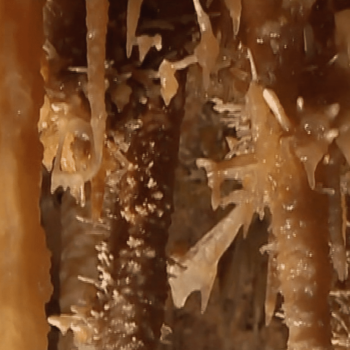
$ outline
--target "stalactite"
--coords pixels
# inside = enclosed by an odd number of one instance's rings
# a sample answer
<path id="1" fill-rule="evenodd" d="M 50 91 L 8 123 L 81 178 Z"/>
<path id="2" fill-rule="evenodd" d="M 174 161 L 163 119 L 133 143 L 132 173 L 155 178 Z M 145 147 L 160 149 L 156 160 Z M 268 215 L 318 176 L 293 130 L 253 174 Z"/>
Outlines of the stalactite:
<path id="1" fill-rule="evenodd" d="M 107 115 L 105 103 L 105 87 L 106 89 L 105 74 L 106 40 L 108 19 L 108 10 L 109 4 L 108 0 L 99 1 L 97 0 L 87 0 L 86 5 L 87 46 L 87 79 L 88 77 L 87 94 L 91 111 L 91 120 L 90 120 L 93 136 L 93 140 L 89 140 L 93 145 L 92 158 L 94 155 L 96 164 L 93 165 L 94 171 L 91 177 L 96 174 L 100 167 L 102 161 L 105 127 Z"/>
<path id="2" fill-rule="evenodd" d="M 276 239 L 271 232 L 269 235 L 269 242 L 267 247 L 263 247 L 264 250 L 268 252 L 269 256 L 268 264 L 267 277 L 266 289 L 265 304 L 264 303 L 265 309 L 265 324 L 269 325 L 275 313 L 277 298 L 278 293 L 280 289 L 280 283 L 278 278 L 278 274 L 277 267 L 278 267 L 276 259 Z"/>
<path id="3" fill-rule="evenodd" d="M 344 179 L 350 165 L 349 68 L 349 10 L 335 12 L 338 2 L 327 0 L 265 0 L 180 1 L 175 4 L 161 1 L 47 0 L 42 18 L 43 3 L 14 0 L 10 5 L 4 0 L 0 2 L 0 62 L 2 94 L 0 105 L 1 201 L 1 298 L 6 301 L 0 308 L 1 350 L 45 350 L 47 327 L 43 306 L 49 298 L 48 254 L 39 222 L 40 150 L 39 137 L 44 149 L 43 164 L 52 175 L 51 192 L 63 187 L 63 195 L 57 200 L 61 215 L 61 240 L 59 272 L 60 282 L 53 295 L 59 295 L 60 315 L 48 315 L 48 322 L 63 332 L 57 348 L 64 350 L 156 349 L 160 340 L 169 281 L 175 306 L 182 307 L 195 289 L 202 293 L 201 312 L 206 309 L 222 256 L 242 228 L 245 238 L 251 221 L 256 217 L 269 221 L 269 243 L 261 249 L 269 255 L 265 307 L 265 323 L 273 321 L 278 292 L 281 296 L 284 321 L 289 330 L 288 350 L 330 349 L 334 346 L 349 347 L 349 328 L 343 318 L 348 309 L 348 265 L 346 247 L 346 197 L 349 193 L 349 183 Z M 171 258 L 167 266 L 166 246 L 173 207 L 174 180 L 182 117 L 192 108 L 200 116 L 191 128 L 197 128 L 207 109 L 224 124 L 228 136 L 222 152 L 209 151 L 211 144 L 187 163 L 205 169 L 213 210 L 233 204 L 228 213 L 188 252 Z M 342 281 L 341 288 L 331 282 L 337 278 Z M 225 181 L 234 181 L 228 192 Z M 133 55 L 133 46 L 137 46 L 139 55 Z M 256 315 L 254 332 L 259 322 Z"/>
<path id="4" fill-rule="evenodd" d="M 237 35 L 239 30 L 240 24 L 241 15 L 242 7 L 241 0 L 225 0 L 225 4 L 227 7 L 229 11 L 232 22 L 233 30 L 234 35 Z"/>
<path id="5" fill-rule="evenodd" d="M 0 308 L 0 323 L 1 349 L 29 349 L 46 350 L 48 326 L 45 320 L 45 304 L 49 299 L 51 291 L 49 275 L 49 255 L 45 245 L 44 233 L 40 226 L 39 198 L 42 149 L 39 142 L 36 127 L 39 115 L 39 109 L 43 101 L 43 81 L 40 75 L 41 48 L 43 41 L 42 2 L 16 1 L 10 3 L 2 1 L 0 7 L 1 28 L 0 33 L 0 57 L 1 85 L 0 116 L 1 121 L 0 136 L 0 188 L 1 192 L 0 211 L 1 224 L 0 229 L 0 246 L 1 252 L 0 275 L 0 296 L 2 301 Z"/>
<path id="6" fill-rule="evenodd" d="M 329 154 L 329 158 L 324 166 L 324 187 L 329 189 L 331 191 L 328 195 L 329 205 L 328 222 L 330 241 L 330 252 L 334 268 L 337 273 L 339 280 L 343 281 L 346 280 L 348 272 L 346 253 L 346 219 L 344 191 L 341 187 L 341 165 L 343 162 L 343 156 L 338 148 L 334 144 L 330 147 Z"/>
<path id="7" fill-rule="evenodd" d="M 292 118 L 295 111 L 295 100 L 299 97 L 297 87 L 302 70 L 304 59 L 304 27 L 307 22 L 308 16 L 314 1 L 288 1 L 283 4 L 269 0 L 263 3 L 252 0 L 243 0 L 242 5 L 241 28 L 243 27 L 242 34 L 243 39 L 246 45 L 251 51 L 256 60 L 257 72 L 260 80 L 264 86 L 270 88 L 276 93 L 288 115 Z M 279 58 L 275 59 L 277 55 Z"/>
<path id="8" fill-rule="evenodd" d="M 48 321 L 53 325 L 60 328 L 63 334 L 58 345 L 60 349 L 64 350 L 68 348 L 72 348 L 76 343 L 77 348 L 80 341 L 79 334 L 82 339 L 81 333 L 87 332 L 79 323 L 83 324 L 85 319 L 90 316 L 89 312 L 92 308 L 96 294 L 96 288 L 92 282 L 98 280 L 96 245 L 100 240 L 97 234 L 94 234 L 93 229 L 85 222 L 91 218 L 90 200 L 83 208 L 78 205 L 73 197 L 67 192 L 62 196 L 61 215 L 61 223 L 62 227 L 61 240 L 60 287 L 60 297 L 59 301 L 60 305 L 61 316 L 51 316 Z M 74 336 L 78 339 L 73 339 L 73 335 L 69 332 L 66 336 L 66 334 L 70 327 L 74 332 Z"/>
<path id="9" fill-rule="evenodd" d="M 171 221 L 174 174 L 178 148 L 180 124 L 183 113 L 183 106 L 184 92 L 181 88 L 169 106 L 166 110 L 158 98 L 154 99 L 150 97 L 145 109 L 135 106 L 140 109 L 136 116 L 139 127 L 131 133 L 130 146 L 126 156 L 130 164 L 124 176 L 118 186 L 119 192 L 118 208 L 120 219 L 116 228 L 117 232 L 111 239 L 114 258 L 113 278 L 116 284 L 117 301 L 113 313 L 116 325 L 111 331 L 111 336 L 116 348 L 145 349 L 154 349 L 159 340 L 161 327 L 163 323 L 165 302 L 167 294 L 166 259 L 165 250 L 168 234 L 168 229 Z"/>
<path id="10" fill-rule="evenodd" d="M 285 320 L 289 330 L 288 349 L 307 349 L 312 348 L 327 349 L 331 348 L 330 313 L 328 302 L 328 296 L 331 284 L 331 273 L 329 261 L 328 232 L 327 219 L 328 199 L 326 194 L 320 194 L 310 189 L 306 177 L 303 173 L 300 163 L 296 160 L 291 161 L 290 145 L 283 145 L 279 156 L 281 160 L 280 166 L 285 176 L 280 176 L 275 189 L 277 196 L 271 204 L 272 220 L 272 231 L 276 238 L 277 252 L 277 266 L 281 292 L 284 297 L 283 308 L 285 312 Z M 283 161 L 284 157 L 289 157 L 288 163 Z"/>
<path id="11" fill-rule="evenodd" d="M 220 200 L 220 193 L 213 190 L 219 188 L 224 179 L 236 179 L 242 182 L 243 190 L 237 190 L 230 195 L 229 201 L 238 204 L 234 211 L 241 210 L 241 206 L 250 203 L 260 216 L 264 215 L 264 207 L 268 206 L 272 213 L 271 230 L 275 238 L 274 251 L 280 290 L 284 298 L 283 308 L 285 312 L 285 319 L 289 329 L 288 349 L 303 349 L 312 348 L 329 349 L 331 345 L 330 312 L 328 305 L 328 296 L 331 285 L 331 275 L 328 244 L 329 234 L 327 222 L 328 200 L 326 193 L 319 193 L 310 188 L 303 166 L 294 152 L 294 139 L 283 135 L 284 131 L 281 126 L 279 117 L 272 114 L 274 107 L 268 105 L 262 87 L 253 81 L 247 93 L 246 109 L 251 121 L 252 139 L 255 151 L 251 158 L 251 164 L 242 165 L 246 156 L 241 155 L 214 165 L 209 160 L 198 163 L 206 168 L 213 193 Z M 201 290 L 203 298 L 207 299 L 205 288 L 212 279 L 209 274 L 197 284 L 195 277 L 198 273 L 189 269 L 179 269 L 171 285 L 175 300 L 181 296 L 181 306 L 192 290 Z M 221 256 L 222 251 L 214 247 L 234 235 L 224 227 L 223 236 L 216 235 L 217 242 L 209 242 L 210 234 L 196 245 L 191 251 L 205 251 L 207 255 L 213 248 L 217 259 Z M 198 262 L 192 253 L 179 262 L 185 267 Z M 241 215 L 234 219 L 233 225 L 240 223 Z M 234 226 L 237 233 L 240 225 Z"/>
<path id="12" fill-rule="evenodd" d="M 105 102 L 105 62 L 106 40 L 108 17 L 108 8 L 109 4 L 107 0 L 102 2 L 98 1 L 86 0 L 87 52 L 87 97 L 89 101 L 91 113 L 90 123 L 84 121 L 75 119 L 67 122 L 61 127 L 60 134 L 60 141 L 52 175 L 52 191 L 61 186 L 65 189 L 69 188 L 75 192 L 79 191 L 80 195 L 80 201 L 84 202 L 83 191 L 84 182 L 91 180 L 95 176 L 99 170 L 101 165 L 102 159 L 106 120 L 107 116 Z M 64 141 L 68 133 L 77 134 L 89 139 L 90 143 L 90 155 L 88 164 L 86 168 L 82 168 L 72 174 L 62 171 L 60 163 L 62 155 L 62 149 Z"/>
<path id="13" fill-rule="evenodd" d="M 132 50 L 133 45 L 135 44 L 136 38 L 136 31 L 141 10 L 141 8 L 143 0 L 130 0 L 129 2 L 128 0 L 127 19 L 127 25 L 126 46 L 126 54 L 128 58 L 130 58 Z"/>

